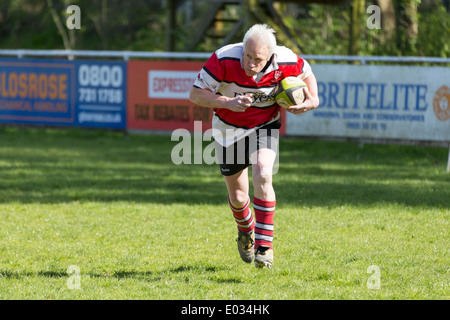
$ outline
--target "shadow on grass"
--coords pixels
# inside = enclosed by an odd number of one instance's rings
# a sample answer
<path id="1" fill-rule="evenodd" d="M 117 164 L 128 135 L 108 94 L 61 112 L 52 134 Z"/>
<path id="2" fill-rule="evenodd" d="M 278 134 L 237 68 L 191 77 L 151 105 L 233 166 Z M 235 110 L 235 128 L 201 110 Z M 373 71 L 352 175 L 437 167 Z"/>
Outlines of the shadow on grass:
<path id="1" fill-rule="evenodd" d="M 381 183 L 358 181 L 338 182 L 333 180 L 333 176 L 329 175 L 329 182 L 307 182 L 300 184 L 285 182 L 279 184 L 275 183 L 275 187 L 277 191 L 279 202 L 289 204 L 296 204 L 304 206 L 319 206 L 330 207 L 347 205 L 364 206 L 369 206 L 382 203 L 387 204 L 396 204 L 416 208 L 433 208 L 446 209 L 450 208 L 450 194 L 448 182 L 446 189 L 439 189 L 439 187 L 426 187 L 415 185 L 409 185 L 398 183 L 388 185 Z M 291 191 L 297 189 L 297 196 Z"/>
<path id="2" fill-rule="evenodd" d="M 224 204 L 226 189 L 217 165 L 176 165 L 171 162 L 171 150 L 178 142 L 171 142 L 169 136 L 126 136 L 108 133 L 74 132 L 69 131 L 33 132 L 17 130 L 13 132 L 1 131 L 0 158 L 0 203 L 60 203 L 78 201 L 154 203 L 163 204 L 183 203 L 198 204 Z M 435 150 L 415 152 L 414 147 L 396 149 L 392 146 L 358 149 L 354 144 L 294 141 L 285 142 L 280 171 L 273 177 L 279 203 L 312 206 L 330 206 L 346 204 L 357 205 L 368 205 L 379 202 L 401 204 L 414 207 L 450 208 L 450 175 L 433 173 L 433 162 L 437 155 Z M 424 169 L 424 163 L 428 165 L 428 170 Z"/>
<path id="3" fill-rule="evenodd" d="M 130 279 L 153 282 L 162 280 L 163 278 L 182 277 L 185 273 L 185 281 L 190 281 L 188 276 L 205 275 L 211 275 L 228 269 L 226 267 L 198 265 L 180 265 L 179 267 L 164 269 L 166 270 L 150 271 L 120 270 L 112 272 L 93 272 L 81 273 L 79 277 L 83 278 L 87 277 L 92 278 L 117 279 L 117 280 Z M 36 278 L 68 278 L 72 275 L 64 271 L 46 271 L 28 272 L 26 271 L 20 272 L 5 270 L 0 270 L 0 278 L 11 279 Z M 232 278 L 232 279 L 227 278 L 225 279 L 217 276 L 211 277 L 207 276 L 209 280 L 221 283 L 239 283 L 243 282 L 239 279 Z"/>
<path id="4" fill-rule="evenodd" d="M 27 203 L 60 203 L 77 201 L 84 202 L 104 202 L 125 201 L 137 203 L 159 203 L 163 204 L 184 203 L 202 203 L 219 204 L 223 203 L 225 186 L 221 178 L 217 174 L 215 179 L 208 178 L 205 182 L 205 172 L 196 168 L 187 169 L 178 167 L 155 169 L 141 169 L 113 168 L 109 169 L 86 167 L 73 167 L 55 166 L 51 168 L 35 166 L 28 168 L 9 167 L 9 170 L 37 171 L 46 173 L 31 173 L 19 178 L 13 174 L 0 170 L 0 203 L 12 202 Z"/>

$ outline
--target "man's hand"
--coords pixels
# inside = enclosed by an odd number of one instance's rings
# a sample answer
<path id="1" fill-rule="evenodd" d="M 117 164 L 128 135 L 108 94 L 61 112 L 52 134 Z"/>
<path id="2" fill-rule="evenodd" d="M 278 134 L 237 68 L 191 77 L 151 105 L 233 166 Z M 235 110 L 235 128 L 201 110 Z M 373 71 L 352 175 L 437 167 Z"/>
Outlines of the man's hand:
<path id="1" fill-rule="evenodd" d="M 229 100 L 227 108 L 232 111 L 237 112 L 245 112 L 245 110 L 249 107 L 250 107 L 253 102 L 252 94 L 245 94 L 247 95 L 238 96 Z"/>
<path id="2" fill-rule="evenodd" d="M 301 114 L 308 111 L 316 108 L 319 104 L 319 100 L 310 94 L 308 89 L 307 88 L 303 88 L 304 94 L 305 94 L 305 98 L 304 102 L 298 105 L 291 106 L 285 110 L 287 111 L 294 114 Z"/>
<path id="3" fill-rule="evenodd" d="M 207 89 L 203 89 L 192 87 L 190 94 L 190 100 L 194 103 L 205 107 L 216 108 L 225 108 L 235 112 L 244 112 L 253 102 L 252 94 L 243 95 L 234 97 L 233 98 L 217 94 Z"/>

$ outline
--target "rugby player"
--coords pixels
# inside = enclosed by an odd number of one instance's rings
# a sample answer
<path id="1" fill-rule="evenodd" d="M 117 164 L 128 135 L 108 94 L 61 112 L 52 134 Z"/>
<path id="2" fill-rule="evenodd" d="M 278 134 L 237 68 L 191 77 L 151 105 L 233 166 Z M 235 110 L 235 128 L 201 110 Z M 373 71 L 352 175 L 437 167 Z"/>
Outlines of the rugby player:
<path id="1" fill-rule="evenodd" d="M 248 263 L 254 262 L 257 268 L 271 267 L 273 263 L 274 216 L 276 204 L 276 198 L 272 183 L 273 169 L 277 154 L 280 123 L 280 107 L 275 101 L 273 92 L 279 81 L 288 76 L 299 76 L 307 85 L 305 102 L 285 109 L 294 114 L 300 114 L 316 108 L 319 104 L 317 82 L 308 62 L 288 48 L 277 45 L 274 30 L 265 24 L 256 24 L 246 32 L 242 42 L 224 46 L 215 51 L 200 71 L 190 93 L 190 100 L 198 105 L 214 109 L 212 124 L 214 141 L 221 172 L 224 178 L 228 193 L 228 202 L 237 225 L 238 232 L 237 245 L 242 260 Z M 254 217 L 250 207 L 248 167 L 252 167 L 253 194 L 252 203 L 254 211 Z"/>

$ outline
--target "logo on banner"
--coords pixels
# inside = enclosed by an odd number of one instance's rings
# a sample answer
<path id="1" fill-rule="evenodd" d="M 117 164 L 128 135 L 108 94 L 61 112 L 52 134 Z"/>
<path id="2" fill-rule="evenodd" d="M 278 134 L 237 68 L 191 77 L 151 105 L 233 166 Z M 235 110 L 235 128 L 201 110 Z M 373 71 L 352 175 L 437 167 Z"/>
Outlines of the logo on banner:
<path id="1" fill-rule="evenodd" d="M 450 119 L 450 90 L 448 87 L 444 85 L 437 90 L 434 96 L 433 103 L 433 109 L 436 116 L 440 121 L 445 121 Z"/>
<path id="2" fill-rule="evenodd" d="M 189 99 L 189 93 L 198 74 L 198 71 L 180 71 L 158 70 L 151 70 L 148 74 L 148 97 L 151 98 L 176 99 Z"/>

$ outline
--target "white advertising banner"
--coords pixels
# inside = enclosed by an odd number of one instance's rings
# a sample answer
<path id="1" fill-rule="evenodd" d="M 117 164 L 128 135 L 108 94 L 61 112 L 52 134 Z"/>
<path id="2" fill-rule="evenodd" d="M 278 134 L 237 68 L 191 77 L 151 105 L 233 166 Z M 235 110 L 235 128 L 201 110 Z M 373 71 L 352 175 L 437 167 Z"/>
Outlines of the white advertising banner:
<path id="1" fill-rule="evenodd" d="M 148 82 L 149 86 L 148 91 L 148 97 L 152 98 L 184 99 L 188 101 L 190 90 L 198 74 L 198 71 L 182 71 L 160 70 L 150 70 L 148 73 Z"/>
<path id="2" fill-rule="evenodd" d="M 312 65 L 312 69 L 317 79 L 320 102 L 319 108 L 298 116 L 288 113 L 286 135 L 329 137 L 405 140 L 433 142 L 450 142 L 450 68 L 446 67 L 401 66 L 373 65 L 368 66 L 331 64 Z"/>

